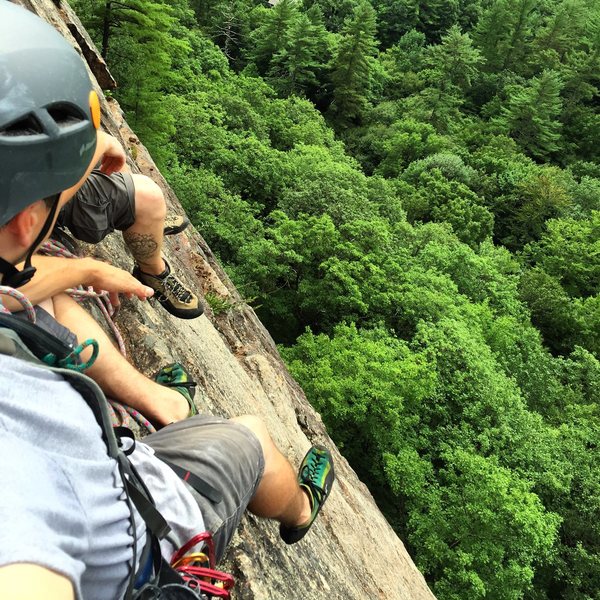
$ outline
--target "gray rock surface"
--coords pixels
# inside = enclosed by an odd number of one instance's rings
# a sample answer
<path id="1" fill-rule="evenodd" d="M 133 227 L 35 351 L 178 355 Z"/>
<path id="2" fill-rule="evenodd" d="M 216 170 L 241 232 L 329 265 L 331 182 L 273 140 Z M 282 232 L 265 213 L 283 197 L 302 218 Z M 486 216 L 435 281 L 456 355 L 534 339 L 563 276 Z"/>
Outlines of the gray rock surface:
<path id="1" fill-rule="evenodd" d="M 378 509 L 370 493 L 332 443 L 319 415 L 312 409 L 300 388 L 287 371 L 269 334 L 236 290 L 199 233 L 190 227 L 187 231 L 167 239 L 165 252 L 171 264 L 184 279 L 204 296 L 209 292 L 226 301 L 232 308 L 217 315 L 206 304 L 206 314 L 194 321 L 176 320 L 153 302 L 124 301 L 117 322 L 126 339 L 130 360 L 143 372 L 150 375 L 167 361 L 180 361 L 188 366 L 199 385 L 197 399 L 200 411 L 230 416 L 247 413 L 261 415 L 276 442 L 296 465 L 312 443 L 320 443 L 332 448 L 336 464 L 337 481 L 323 513 L 308 536 L 296 546 L 287 547 L 279 539 L 276 524 L 249 516 L 244 520 L 221 567 L 233 573 L 237 582 L 233 597 L 237 600 L 261 600 L 338 599 L 433 600 L 433 596 L 404 547 Z M 78 19 L 66 2 L 47 0 L 16 0 L 59 29 L 83 55 L 103 87 L 110 87 L 112 78 Z M 170 210 L 181 212 L 182 208 L 137 137 L 128 127 L 117 103 L 103 98 L 103 126 L 128 148 L 131 168 L 152 177 L 163 189 Z M 126 269 L 132 268 L 132 261 L 119 234 L 114 234 L 92 252 Z"/>

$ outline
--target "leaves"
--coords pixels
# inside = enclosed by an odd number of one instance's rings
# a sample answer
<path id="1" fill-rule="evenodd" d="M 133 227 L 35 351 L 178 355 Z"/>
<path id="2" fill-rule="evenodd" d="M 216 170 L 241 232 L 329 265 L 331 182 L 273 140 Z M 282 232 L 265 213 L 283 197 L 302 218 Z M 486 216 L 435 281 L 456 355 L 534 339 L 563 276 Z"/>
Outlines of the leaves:
<path id="1" fill-rule="evenodd" d="M 103 15 L 110 4 L 107 59 L 121 86 L 116 94 L 129 119 L 175 189 L 186 210 L 246 297 L 255 297 L 257 313 L 279 344 L 292 372 L 322 415 L 334 439 L 370 488 L 393 527 L 401 535 L 440 600 L 482 598 L 541 600 L 595 598 L 600 585 L 599 423 L 600 325 L 598 238 L 600 117 L 597 110 L 600 58 L 600 11 L 587 0 L 460 0 L 381 0 L 282 0 L 269 8 L 259 1 L 133 0 L 118 4 L 95 0 L 76 1 L 99 44 L 103 39 Z"/>

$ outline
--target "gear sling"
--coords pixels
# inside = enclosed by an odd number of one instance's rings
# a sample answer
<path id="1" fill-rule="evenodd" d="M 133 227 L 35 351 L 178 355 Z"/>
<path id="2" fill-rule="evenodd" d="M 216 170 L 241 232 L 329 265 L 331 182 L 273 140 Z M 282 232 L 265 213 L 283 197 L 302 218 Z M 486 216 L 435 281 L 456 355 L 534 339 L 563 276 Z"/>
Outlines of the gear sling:
<path id="1" fill-rule="evenodd" d="M 177 569 L 172 568 L 161 556 L 159 541 L 167 536 L 171 528 L 154 505 L 151 495 L 121 447 L 121 437 L 133 437 L 133 433 L 123 426 L 113 429 L 106 407 L 106 400 L 103 393 L 95 382 L 78 371 L 64 368 L 59 365 L 72 364 L 77 357 L 75 352 L 55 337 L 38 327 L 7 314 L 0 314 L 0 353 L 28 361 L 59 374 L 82 396 L 100 426 L 109 457 L 116 461 L 125 492 L 133 535 L 133 561 L 124 600 L 162 600 L 230 598 L 229 590 L 233 587 L 233 577 L 214 569 L 214 555 L 211 535 L 205 532 L 193 538 L 175 553 L 173 562 Z M 198 477 L 184 469 L 167 461 L 163 461 L 198 491 L 218 503 L 221 497 L 220 492 Z M 146 544 L 141 554 L 137 573 L 135 569 L 135 558 L 138 554 L 134 506 L 147 526 Z M 196 566 L 186 559 L 185 553 L 202 541 L 207 544 L 208 557 L 202 554 L 201 566 Z"/>

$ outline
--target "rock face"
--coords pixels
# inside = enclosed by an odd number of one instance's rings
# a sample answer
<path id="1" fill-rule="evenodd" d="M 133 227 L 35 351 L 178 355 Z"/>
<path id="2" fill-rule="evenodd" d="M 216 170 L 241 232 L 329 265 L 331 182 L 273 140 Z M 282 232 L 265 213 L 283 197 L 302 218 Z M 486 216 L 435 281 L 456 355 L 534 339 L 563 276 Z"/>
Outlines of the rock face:
<path id="1" fill-rule="evenodd" d="M 198 232 L 191 227 L 182 234 L 166 239 L 165 253 L 177 272 L 203 295 L 210 293 L 224 301 L 231 308 L 215 315 L 206 304 L 206 315 L 189 321 L 177 320 L 152 302 L 125 301 L 117 321 L 125 337 L 131 361 L 144 373 L 151 374 L 166 362 L 180 361 L 187 365 L 198 383 L 197 403 L 201 411 L 228 416 L 250 413 L 263 417 L 276 443 L 296 465 L 312 443 L 321 443 L 332 449 L 336 463 L 337 480 L 324 511 L 308 536 L 297 545 L 288 547 L 280 541 L 276 524 L 249 516 L 245 518 L 221 568 L 233 572 L 237 582 L 233 597 L 237 600 L 259 600 L 340 599 L 430 600 L 435 599 L 401 542 L 379 511 L 369 492 L 334 446 L 318 414 L 311 408 L 302 391 L 286 370 L 273 341 L 250 307 L 246 305 Z M 16 0 L 53 24 L 85 57 L 96 79 L 105 88 L 111 86 L 112 77 L 72 9 L 60 0 Z M 103 125 L 128 148 L 131 168 L 152 177 L 163 189 L 170 211 L 181 212 L 182 208 L 137 137 L 128 127 L 116 102 L 106 100 L 97 87 L 103 102 Z M 92 251 L 126 269 L 131 269 L 132 262 L 119 234 L 114 234 Z"/>

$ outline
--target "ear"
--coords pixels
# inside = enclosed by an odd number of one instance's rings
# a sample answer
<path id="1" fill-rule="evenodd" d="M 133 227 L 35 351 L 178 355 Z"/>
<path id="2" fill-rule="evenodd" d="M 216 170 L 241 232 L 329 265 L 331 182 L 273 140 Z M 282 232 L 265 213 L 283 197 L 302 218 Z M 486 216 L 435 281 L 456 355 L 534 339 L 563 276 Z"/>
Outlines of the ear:
<path id="1" fill-rule="evenodd" d="M 39 222 L 43 214 L 42 206 L 45 206 L 44 201 L 42 200 L 30 205 L 16 215 L 6 224 L 6 229 L 13 236 L 15 244 L 26 248 L 30 246 L 34 241 L 39 229 Z"/>

